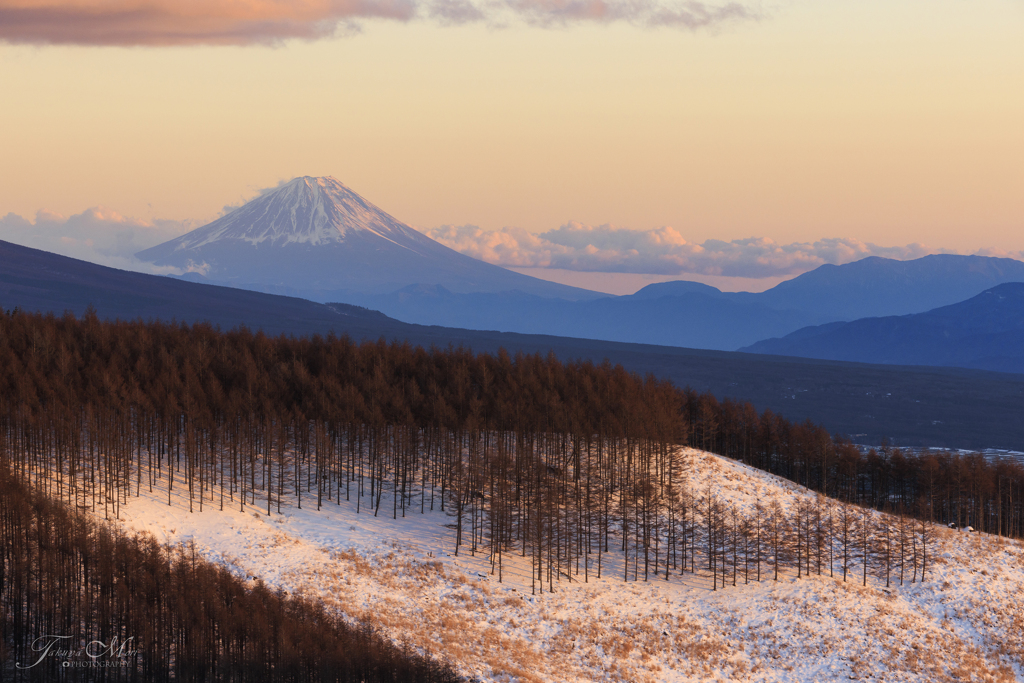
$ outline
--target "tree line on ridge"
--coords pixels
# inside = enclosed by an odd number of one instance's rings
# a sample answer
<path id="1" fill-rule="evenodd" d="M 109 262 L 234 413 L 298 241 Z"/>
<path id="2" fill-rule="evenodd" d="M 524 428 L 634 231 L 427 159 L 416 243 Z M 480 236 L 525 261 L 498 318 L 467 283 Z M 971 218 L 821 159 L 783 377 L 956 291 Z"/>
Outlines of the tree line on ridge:
<path id="1" fill-rule="evenodd" d="M 628 373 L 620 367 L 561 361 L 550 355 L 475 354 L 463 348 L 423 349 L 400 343 L 355 343 L 344 337 L 272 338 L 242 329 L 224 333 L 203 325 L 100 321 L 96 318 L 18 313 L 0 316 L 0 458 L 16 475 L 71 505 L 117 518 L 120 506 L 142 490 L 185 491 L 192 507 L 233 505 L 278 514 L 284 505 L 318 507 L 350 500 L 362 512 L 394 516 L 440 509 L 450 515 L 455 552 L 487 553 L 500 579 L 506 554 L 530 558 L 534 589 L 552 589 L 555 581 L 602 575 L 608 552 L 622 558 L 623 579 L 664 576 L 705 564 L 716 581 L 747 577 L 767 559 L 802 573 L 833 571 L 837 551 L 848 574 L 857 558 L 865 582 L 869 570 L 888 578 L 894 569 L 917 580 L 925 575 L 930 528 L 912 520 L 952 523 L 1019 538 L 1024 532 L 1024 471 L 1019 465 L 954 454 L 910 453 L 890 448 L 862 450 L 810 423 L 794 424 L 773 413 Z M 730 509 L 715 493 L 690 489 L 683 445 L 712 451 L 776 474 L 848 504 L 815 512 L 775 514 L 773 541 L 763 546 L 760 524 L 773 517 L 769 500 L 763 510 Z M 901 530 L 889 528 L 865 508 L 892 511 Z"/>

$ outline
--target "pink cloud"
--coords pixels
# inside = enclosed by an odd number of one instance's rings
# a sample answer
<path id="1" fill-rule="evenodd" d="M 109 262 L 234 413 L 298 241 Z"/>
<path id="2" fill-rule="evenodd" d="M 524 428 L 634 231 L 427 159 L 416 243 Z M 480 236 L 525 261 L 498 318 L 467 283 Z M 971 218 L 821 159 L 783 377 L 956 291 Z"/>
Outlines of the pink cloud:
<path id="1" fill-rule="evenodd" d="M 0 0 L 0 41 L 15 43 L 133 46 L 226 45 L 272 44 L 291 39 L 315 40 L 358 30 L 358 21 L 373 18 L 405 21 L 427 17 L 443 25 L 477 22 L 504 26 L 515 20 L 538 26 L 561 26 L 579 22 L 606 23 L 619 21 L 644 26 L 667 26 L 689 29 L 705 28 L 732 20 L 757 18 L 757 11 L 737 2 L 715 5 L 689 0 L 445 0 Z"/>
<path id="2" fill-rule="evenodd" d="M 404 20 L 411 19 L 417 10 L 413 0 L 77 0 L 5 0 L 0 8 L 0 39 L 10 42 L 93 45 L 164 45 L 273 43 L 289 38 L 316 39 L 333 35 L 340 24 L 348 20 L 377 17 Z"/>
<path id="3" fill-rule="evenodd" d="M 827 238 L 813 242 L 777 243 L 769 238 L 759 237 L 729 241 L 709 240 L 699 243 L 686 240 L 678 230 L 669 226 L 646 231 L 603 226 L 591 226 L 573 222 L 539 235 L 518 228 L 486 231 L 474 226 L 446 226 L 426 231 L 431 237 L 460 252 L 497 265 L 519 268 L 547 268 L 581 272 L 604 272 L 667 275 L 687 274 L 722 277 L 765 278 L 796 275 L 827 263 L 843 265 L 872 255 L 902 260 L 917 258 L 932 253 L 949 253 L 943 249 L 934 249 L 918 243 L 886 247 L 850 238 Z"/>

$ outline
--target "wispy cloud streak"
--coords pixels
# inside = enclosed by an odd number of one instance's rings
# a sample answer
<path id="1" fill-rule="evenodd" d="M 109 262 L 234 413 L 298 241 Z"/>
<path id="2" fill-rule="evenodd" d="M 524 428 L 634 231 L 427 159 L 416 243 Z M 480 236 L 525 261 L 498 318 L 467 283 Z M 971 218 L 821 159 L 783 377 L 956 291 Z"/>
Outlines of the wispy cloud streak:
<path id="1" fill-rule="evenodd" d="M 385 19 L 405 22 L 423 18 L 443 24 L 484 23 L 497 26 L 519 21 L 535 26 L 556 27 L 582 23 L 623 22 L 650 27 L 664 26 L 696 30 L 736 20 L 751 20 L 760 15 L 753 7 L 736 2 L 713 4 L 687 0 L 192 0 L 0 0 L 0 41 L 14 43 L 137 46 L 274 44 L 290 39 L 314 40 L 358 31 L 361 19 Z"/>
<path id="2" fill-rule="evenodd" d="M 694 275 L 760 278 L 797 275 L 827 263 L 844 264 L 873 255 L 904 260 L 935 253 L 950 253 L 917 243 L 893 247 L 886 247 L 850 238 L 831 238 L 810 242 L 779 244 L 768 238 L 760 237 L 729 241 L 709 240 L 699 243 L 687 241 L 675 228 L 667 227 L 646 231 L 600 226 L 590 226 L 573 222 L 542 234 L 535 234 L 519 228 L 486 231 L 474 226 L 445 226 L 426 231 L 429 236 L 460 252 L 488 262 L 508 267 L 536 267 L 588 272 L 605 272 L 668 275 Z"/>
<path id="3" fill-rule="evenodd" d="M 735 20 L 748 20 L 757 18 L 760 14 L 751 7 L 735 2 L 719 5 L 690 1 L 664 3 L 647 0 L 630 0 L 622 2 L 611 0 L 506 0 L 506 6 L 516 15 L 532 25 L 551 27 L 583 22 L 600 23 L 623 22 L 650 27 L 663 26 L 691 29 L 707 28 Z"/>

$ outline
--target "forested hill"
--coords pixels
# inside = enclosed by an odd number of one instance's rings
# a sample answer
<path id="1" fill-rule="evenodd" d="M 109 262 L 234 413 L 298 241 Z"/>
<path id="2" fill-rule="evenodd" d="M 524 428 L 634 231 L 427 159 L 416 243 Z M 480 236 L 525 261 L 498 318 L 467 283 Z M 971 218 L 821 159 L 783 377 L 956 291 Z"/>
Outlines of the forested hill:
<path id="1" fill-rule="evenodd" d="M 364 683 L 459 683 L 460 679 L 448 664 L 394 645 L 368 625 L 353 626 L 312 600 L 284 596 L 258 581 L 244 581 L 228 569 L 196 557 L 195 548 L 164 549 L 148 534 L 128 535 L 25 486 L 0 463 L 0 630 L 0 676 L 5 681 L 188 681 Z M 98 643 L 109 648 L 94 647 L 84 655 L 85 643 Z"/>
<path id="2" fill-rule="evenodd" d="M 959 523 L 967 518 L 980 530 L 1019 536 L 1024 534 L 1024 468 L 1008 462 L 991 463 L 981 456 L 910 454 L 891 449 L 866 453 L 812 423 L 792 423 L 769 411 L 759 414 L 751 404 L 724 401 L 616 367 L 585 362 L 562 363 L 553 355 L 474 354 L 464 349 L 426 350 L 406 344 L 354 343 L 346 338 L 272 338 L 243 330 L 221 334 L 207 325 L 181 326 L 18 313 L 0 317 L 0 456 L 26 479 L 56 470 L 63 495 L 92 497 L 115 515 L 120 501 L 174 457 L 189 490 L 229 486 L 243 498 L 264 499 L 269 513 L 283 495 L 312 490 L 317 503 L 335 487 L 367 475 L 378 492 L 386 479 L 401 492 L 423 485 L 456 492 L 456 505 L 473 502 L 486 491 L 506 505 L 504 520 L 528 519 L 550 484 L 563 496 L 594 484 L 645 513 L 676 504 L 670 444 L 684 444 L 722 454 L 843 500 L 881 508 L 896 506 L 926 518 Z M 507 482 L 509 496 L 495 494 L 495 482 Z"/>
<path id="3" fill-rule="evenodd" d="M 79 317 L 92 305 L 101 319 L 207 322 L 226 330 L 242 325 L 274 335 L 348 334 L 355 340 L 404 340 L 423 347 L 463 346 L 481 352 L 555 353 L 561 360 L 588 359 L 599 365 L 605 358 L 641 374 L 652 373 L 684 387 L 752 402 L 760 412 L 767 408 L 797 420 L 809 419 L 825 425 L 830 432 L 853 435 L 861 443 L 880 443 L 884 437 L 904 445 L 968 448 L 1022 448 L 1024 433 L 1017 406 L 1024 397 L 1024 377 L 957 369 L 877 366 L 534 335 L 508 334 L 404 324 L 372 311 L 338 304 L 323 305 L 300 299 L 195 283 L 113 269 L 0 241 L 0 306 L 7 310 L 52 312 L 59 317 L 67 309 Z"/>

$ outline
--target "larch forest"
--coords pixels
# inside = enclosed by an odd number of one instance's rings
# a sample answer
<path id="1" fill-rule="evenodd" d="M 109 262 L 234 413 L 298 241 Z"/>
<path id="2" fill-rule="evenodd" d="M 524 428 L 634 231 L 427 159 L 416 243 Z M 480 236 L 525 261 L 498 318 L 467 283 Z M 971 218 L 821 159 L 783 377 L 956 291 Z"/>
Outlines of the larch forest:
<path id="1" fill-rule="evenodd" d="M 621 581 L 656 581 L 682 572 L 709 571 L 714 591 L 777 578 L 781 569 L 849 581 L 894 583 L 927 581 L 934 524 L 953 524 L 1007 537 L 1024 537 L 1024 467 L 974 454 L 915 452 L 888 447 L 864 450 L 816 425 L 790 422 L 781 416 L 612 367 L 537 355 L 475 354 L 464 348 L 424 349 L 401 343 L 356 343 L 345 337 L 275 338 L 241 329 L 223 333 L 207 325 L 100 321 L 93 312 L 80 319 L 14 311 L 0 314 L 0 601 L 0 642 L 5 680 L 287 680 L 444 681 L 458 678 L 446 662 L 393 645 L 368 625 L 354 626 L 310 603 L 245 583 L 182 548 L 161 548 L 151 538 L 127 536 L 106 525 L 141 490 L 186 491 L 194 511 L 232 506 L 273 517 L 285 505 L 316 509 L 353 500 L 362 514 L 396 518 L 436 510 L 447 514 L 456 552 L 486 556 L 499 582 L 505 556 L 529 557 L 534 595 L 556 590 L 560 582 L 602 577 L 609 552 L 623 557 Z M 788 512 L 767 501 L 749 514 L 727 504 L 716 491 L 690 486 L 680 446 L 711 451 L 819 491 L 817 499 Z M 23 670 L 14 664 L 35 661 L 32 634 L 59 632 L 108 640 L 135 633 L 146 646 L 130 653 L 132 666 L 110 671 L 60 669 L 54 662 Z"/>

